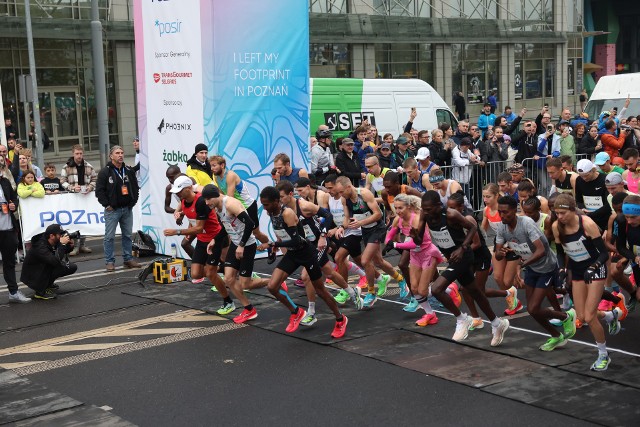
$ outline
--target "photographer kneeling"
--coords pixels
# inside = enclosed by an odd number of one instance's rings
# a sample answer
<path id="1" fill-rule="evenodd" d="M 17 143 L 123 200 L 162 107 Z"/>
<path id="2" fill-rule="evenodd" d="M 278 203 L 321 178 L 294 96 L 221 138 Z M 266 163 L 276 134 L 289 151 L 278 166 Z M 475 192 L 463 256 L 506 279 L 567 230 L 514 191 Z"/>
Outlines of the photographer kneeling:
<path id="1" fill-rule="evenodd" d="M 61 277 L 73 274 L 77 271 L 77 265 L 69 262 L 67 254 L 73 250 L 73 236 L 63 230 L 59 224 L 51 224 L 46 228 L 45 232 L 34 236 L 31 241 L 32 247 L 27 252 L 22 269 L 21 281 L 36 292 L 33 298 L 47 300 L 56 298 L 56 291 L 59 286 L 54 284 L 55 280 Z"/>

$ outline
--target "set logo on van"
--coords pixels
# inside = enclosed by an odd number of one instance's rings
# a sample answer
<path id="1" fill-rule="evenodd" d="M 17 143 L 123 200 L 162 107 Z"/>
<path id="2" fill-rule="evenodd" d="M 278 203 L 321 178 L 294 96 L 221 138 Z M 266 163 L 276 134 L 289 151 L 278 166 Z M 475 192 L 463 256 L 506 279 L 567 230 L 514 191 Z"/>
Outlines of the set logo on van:
<path id="1" fill-rule="evenodd" d="M 336 113 L 324 113 L 324 121 L 331 131 L 350 131 L 355 129 L 361 124 L 363 120 L 368 120 L 371 125 L 376 125 L 375 116 L 373 112 L 338 112 Z"/>

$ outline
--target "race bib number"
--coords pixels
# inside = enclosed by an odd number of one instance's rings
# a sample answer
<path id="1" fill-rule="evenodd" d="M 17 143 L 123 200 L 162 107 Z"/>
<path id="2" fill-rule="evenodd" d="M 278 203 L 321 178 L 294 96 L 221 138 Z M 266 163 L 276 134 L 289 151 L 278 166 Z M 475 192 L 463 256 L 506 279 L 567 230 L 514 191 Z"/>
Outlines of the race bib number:
<path id="1" fill-rule="evenodd" d="M 358 221 L 362 221 L 370 217 L 372 214 L 371 212 L 368 212 L 364 213 L 354 214 L 353 217 L 354 218 Z M 370 228 L 375 226 L 377 224 L 373 223 L 371 224 L 363 225 L 362 228 Z"/>
<path id="2" fill-rule="evenodd" d="M 434 231 L 436 230 L 430 230 L 431 237 L 434 244 L 440 248 L 444 249 L 448 249 L 452 248 L 456 246 L 448 230 Z"/>
<path id="3" fill-rule="evenodd" d="M 289 236 L 286 230 L 273 229 L 276 235 L 280 240 L 284 241 L 289 240 Z"/>
<path id="4" fill-rule="evenodd" d="M 593 212 L 602 207 L 603 207 L 603 198 L 600 196 L 583 196 L 585 208 L 588 212 Z"/>
<path id="5" fill-rule="evenodd" d="M 316 240 L 316 237 L 311 228 L 308 224 L 304 224 L 303 227 L 305 233 L 305 237 L 308 241 L 312 241 L 312 242 Z"/>
<path id="6" fill-rule="evenodd" d="M 344 222 L 345 217 L 343 209 L 338 211 L 333 211 L 331 212 L 333 216 L 334 223 L 338 226 L 342 226 Z"/>
<path id="7" fill-rule="evenodd" d="M 576 262 L 580 262 L 585 261 L 590 259 L 590 255 L 587 250 L 584 244 L 584 238 L 577 241 L 565 243 L 563 245 L 566 253 L 572 260 Z"/>
<path id="8" fill-rule="evenodd" d="M 371 185 L 374 190 L 379 194 L 384 188 L 383 183 L 383 179 L 382 177 L 378 177 L 371 181 Z"/>
<path id="9" fill-rule="evenodd" d="M 514 253 L 520 256 L 525 261 L 529 259 L 533 254 L 528 244 L 524 243 L 520 244 L 515 242 L 509 242 L 509 247 L 513 249 Z"/>

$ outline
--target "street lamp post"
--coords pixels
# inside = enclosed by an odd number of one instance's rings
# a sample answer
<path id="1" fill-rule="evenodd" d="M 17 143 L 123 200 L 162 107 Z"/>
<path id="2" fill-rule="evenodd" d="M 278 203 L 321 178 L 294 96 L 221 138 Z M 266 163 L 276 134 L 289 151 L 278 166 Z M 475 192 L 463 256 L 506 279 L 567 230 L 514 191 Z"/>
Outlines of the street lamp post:
<path id="1" fill-rule="evenodd" d="M 98 120 L 98 130 L 101 164 L 103 168 L 108 163 L 109 142 L 109 134 L 106 91 L 106 82 L 105 75 L 104 56 L 102 40 L 102 26 L 99 17 L 98 0 L 92 0 L 91 5 L 91 24 L 92 46 L 93 65 L 94 91 L 96 103 Z"/>
<path id="2" fill-rule="evenodd" d="M 25 15 L 27 36 L 29 65 L 30 69 L 33 97 L 33 118 L 35 127 L 33 140 L 35 151 L 35 158 L 37 166 L 42 170 L 44 170 L 43 148 L 41 141 L 42 130 L 41 129 L 39 100 L 38 93 L 36 73 L 36 68 L 34 51 L 32 30 L 30 8 L 30 0 L 25 0 Z M 25 129 L 27 136 L 29 132 L 29 126 Z M 29 122 L 25 118 L 25 122 Z"/>

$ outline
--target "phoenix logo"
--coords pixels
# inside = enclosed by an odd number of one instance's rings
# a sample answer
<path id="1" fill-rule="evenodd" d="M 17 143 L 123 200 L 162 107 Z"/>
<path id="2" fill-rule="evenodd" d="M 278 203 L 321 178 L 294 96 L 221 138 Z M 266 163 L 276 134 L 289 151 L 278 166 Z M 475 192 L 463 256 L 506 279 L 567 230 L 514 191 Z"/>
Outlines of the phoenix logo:
<path id="1" fill-rule="evenodd" d="M 164 134 L 165 132 L 165 122 L 164 117 L 157 128 L 157 129 L 160 134 Z"/>

